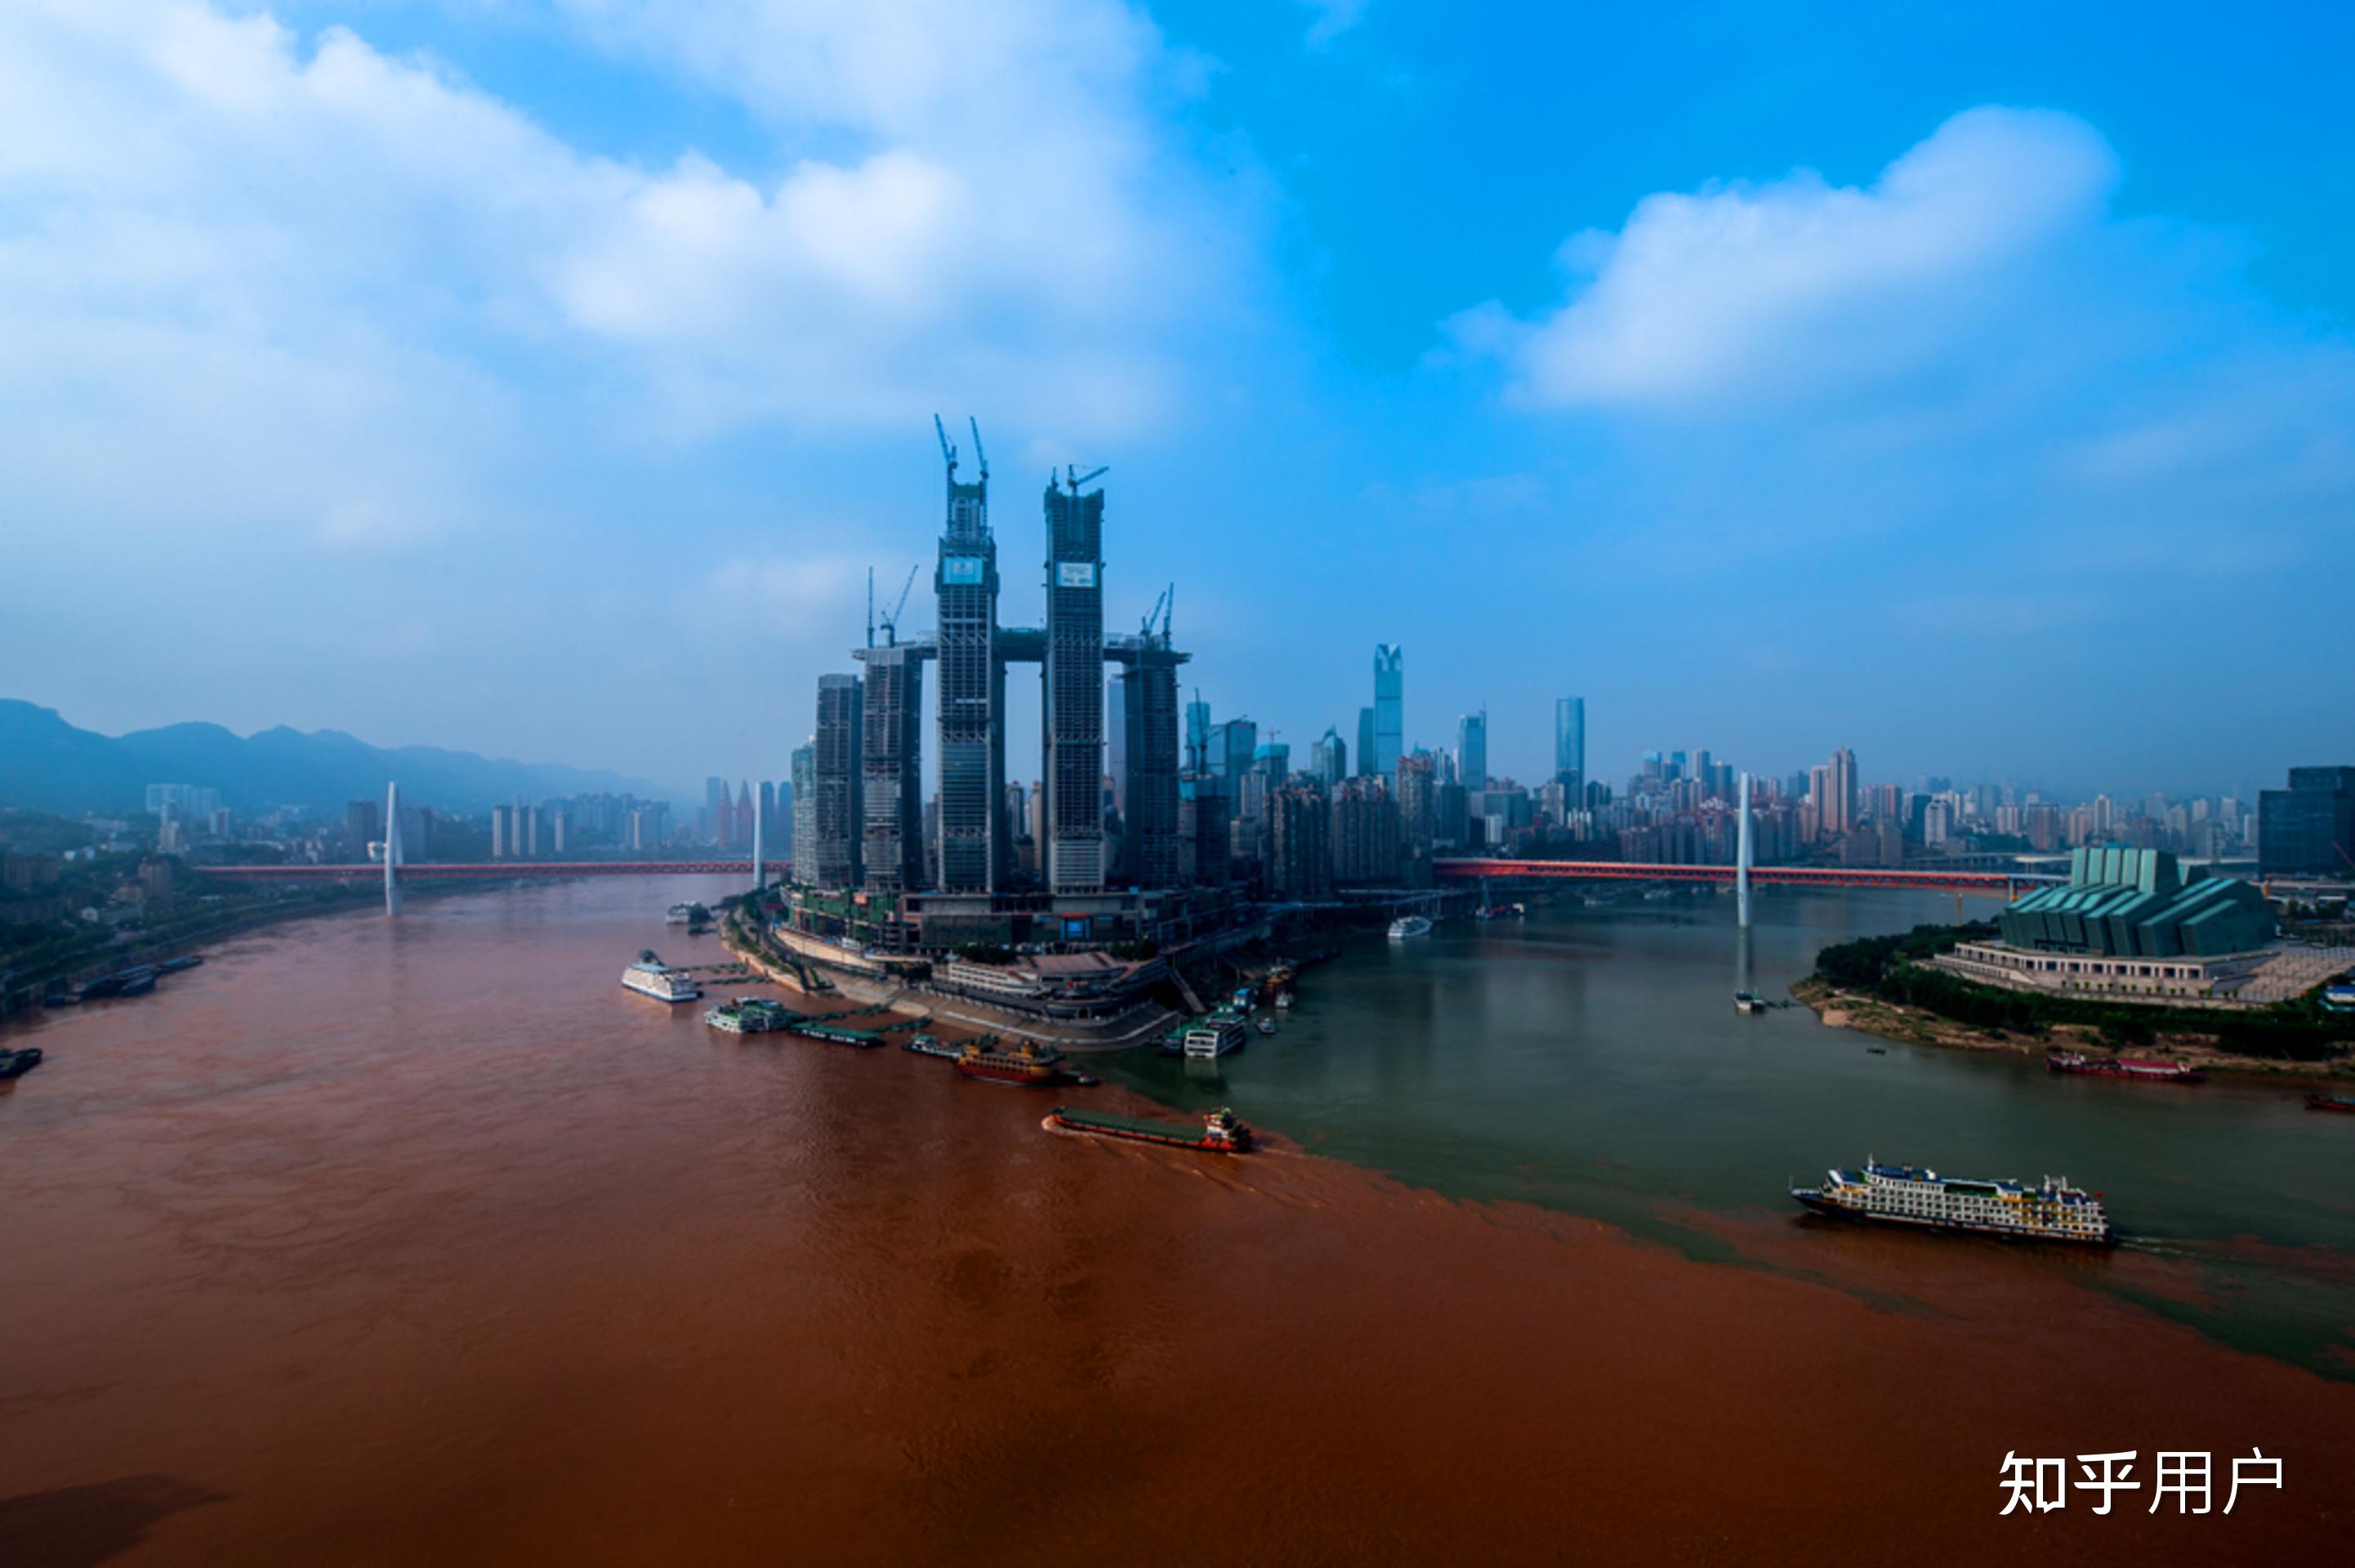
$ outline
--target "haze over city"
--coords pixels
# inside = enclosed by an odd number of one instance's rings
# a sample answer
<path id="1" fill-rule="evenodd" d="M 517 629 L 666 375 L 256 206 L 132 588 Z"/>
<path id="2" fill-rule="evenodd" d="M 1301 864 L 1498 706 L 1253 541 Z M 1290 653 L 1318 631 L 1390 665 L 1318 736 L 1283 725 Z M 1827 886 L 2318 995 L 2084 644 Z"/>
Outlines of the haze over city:
<path id="1" fill-rule="evenodd" d="M 2329 80 L 2355 42 L 2343 12 L 2295 6 L 2221 42 L 2165 7 L 1989 8 L 1892 22 L 1876 10 L 1529 16 L 1508 48 L 1444 11 L 1394 4 L 1154 8 L 1043 0 L 968 13 L 896 5 L 16 5 L 0 16 L 0 400 L 11 564 L 46 585 L 0 619 L 6 689 L 107 733 L 189 719 L 310 728 L 621 771 L 688 791 L 706 772 L 772 778 L 813 723 L 810 680 L 862 639 L 867 568 L 885 598 L 932 548 L 940 511 L 932 414 L 977 418 L 995 466 L 1010 620 L 1036 621 L 1030 500 L 1053 465 L 1106 463 L 1106 627 L 1131 630 L 1170 581 L 1188 693 L 1305 747 L 1369 701 L 1374 643 L 1407 648 L 1406 739 L 1444 747 L 1464 711 L 1489 711 L 1491 767 L 1534 781 L 1549 770 L 1552 699 L 1583 693 L 1596 775 L 1618 777 L 1643 749 L 1699 745 L 1774 774 L 1852 746 L 1872 776 L 2252 794 L 2294 764 L 2355 749 L 2355 721 L 2328 698 L 2332 596 L 2355 517 L 2355 277 L 2342 265 L 2355 136 Z M 1035 746 L 1036 706 L 1014 705 L 1012 747 Z M 648 713 L 693 713 L 691 747 Z"/>

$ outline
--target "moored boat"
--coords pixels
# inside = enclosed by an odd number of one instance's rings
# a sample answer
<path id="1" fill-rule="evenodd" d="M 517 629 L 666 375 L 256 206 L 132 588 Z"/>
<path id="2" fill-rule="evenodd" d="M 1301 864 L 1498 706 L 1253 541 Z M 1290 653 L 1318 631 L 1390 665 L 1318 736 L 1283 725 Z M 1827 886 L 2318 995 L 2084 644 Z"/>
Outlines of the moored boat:
<path id="1" fill-rule="evenodd" d="M 2179 1063 L 2148 1059 L 2091 1056 L 2081 1052 L 2050 1052 L 2045 1059 L 2048 1069 L 2057 1073 L 2123 1079 L 2139 1082 L 2198 1084 L 2205 1081 L 2205 1071 Z"/>
<path id="2" fill-rule="evenodd" d="M 1246 1152 L 1252 1148 L 1252 1131 L 1229 1109 L 1224 1107 L 1208 1116 L 1199 1128 L 1178 1123 L 1059 1107 L 1049 1113 L 1044 1125 L 1063 1131 L 1199 1150 L 1234 1153 Z"/>
<path id="3" fill-rule="evenodd" d="M 643 949 L 637 959 L 626 968 L 621 978 L 623 987 L 670 1004 L 700 999 L 701 988 L 691 977 L 665 964 L 652 949 Z"/>
<path id="4" fill-rule="evenodd" d="M 2309 1094 L 2305 1097 L 2307 1109 L 2355 1113 L 2355 1097 L 2337 1097 L 2319 1094 Z"/>
<path id="5" fill-rule="evenodd" d="M 781 1003 L 769 999 L 748 996 L 741 996 L 705 1012 L 704 1021 L 710 1027 L 726 1033 L 769 1033 L 788 1029 L 798 1015 Z"/>
<path id="6" fill-rule="evenodd" d="M 37 1046 L 12 1050 L 0 1049 L 0 1080 L 13 1079 L 22 1075 L 42 1063 L 44 1053 Z"/>
<path id="7" fill-rule="evenodd" d="M 1767 1005 L 1764 999 L 1748 991 L 1737 991 L 1733 1000 L 1737 1012 L 1746 1014 L 1764 1013 L 1767 1009 Z"/>
<path id="8" fill-rule="evenodd" d="M 1984 1180 L 1942 1176 L 1932 1169 L 1879 1163 L 1870 1159 L 1859 1171 L 1828 1170 L 1823 1187 L 1791 1189 L 1791 1197 L 1811 1211 L 1840 1218 L 1892 1223 L 1931 1229 L 1972 1232 L 2022 1239 L 2103 1245 L 2116 1240 L 2098 1194 L 2070 1186 L 2066 1178 L 2045 1177 L 2034 1187 L 2011 1179 Z"/>
<path id="9" fill-rule="evenodd" d="M 1213 1059 L 1241 1049 L 1248 1042 L 1243 1019 L 1232 1012 L 1222 1011 L 1200 1019 L 1185 1030 L 1180 1046 L 1180 1054 L 1192 1059 Z"/>
<path id="10" fill-rule="evenodd" d="M 1387 930 L 1391 940 L 1405 940 L 1427 936 L 1433 930 L 1433 923 L 1429 918 L 1419 915 L 1410 915 L 1394 920 Z"/>
<path id="11" fill-rule="evenodd" d="M 202 956 L 185 955 L 165 959 L 157 966 L 157 972 L 162 975 L 175 974 L 201 965 L 206 961 Z"/>

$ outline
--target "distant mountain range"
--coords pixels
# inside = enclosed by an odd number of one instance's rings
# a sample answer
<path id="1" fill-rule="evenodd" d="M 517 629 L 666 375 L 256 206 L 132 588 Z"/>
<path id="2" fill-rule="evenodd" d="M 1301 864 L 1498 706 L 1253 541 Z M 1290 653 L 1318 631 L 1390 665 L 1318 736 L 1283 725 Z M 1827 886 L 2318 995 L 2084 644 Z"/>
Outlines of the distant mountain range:
<path id="1" fill-rule="evenodd" d="M 427 747 L 377 747 L 334 729 L 305 734 L 282 726 L 242 737 L 216 724 L 185 723 L 111 737 L 73 726 L 53 710 L 18 700 L 0 698 L 0 804 L 68 814 L 141 810 L 149 783 L 174 782 L 218 789 L 224 805 L 246 813 L 280 806 L 303 806 L 323 813 L 338 813 L 354 799 L 382 799 L 389 780 L 400 782 L 405 800 L 452 812 L 479 811 L 504 800 L 606 791 L 668 800 L 673 790 L 607 771 L 499 759 Z"/>

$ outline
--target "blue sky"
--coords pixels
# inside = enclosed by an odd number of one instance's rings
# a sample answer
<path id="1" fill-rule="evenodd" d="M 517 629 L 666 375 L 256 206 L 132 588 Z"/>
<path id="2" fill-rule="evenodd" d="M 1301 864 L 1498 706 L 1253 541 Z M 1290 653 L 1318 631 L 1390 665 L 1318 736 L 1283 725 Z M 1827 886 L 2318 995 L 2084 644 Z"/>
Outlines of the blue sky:
<path id="1" fill-rule="evenodd" d="M 940 517 L 930 414 L 978 415 L 993 461 L 1000 547 L 1019 582 L 1049 464 L 1108 462 L 1111 620 L 1132 623 L 1168 581 L 1203 696 L 1305 744 L 1367 702 L 1373 642 L 1406 644 L 1409 739 L 1438 745 L 1485 703 L 1494 765 L 1529 777 L 1545 765 L 1551 697 L 1584 694 L 1594 767 L 1615 777 L 1643 747 L 1700 747 L 1773 772 L 1853 746 L 1869 780 L 1944 773 L 2075 790 L 2255 789 L 2292 762 L 2355 760 L 2342 580 L 2355 531 L 2355 122 L 2339 101 L 2355 26 L 2339 7 L 1282 5 L 581 0 L 28 3 L 0 10 L 0 505 L 14 590 L 0 622 L 5 686 L 108 731 L 197 716 L 248 729 L 280 722 L 692 779 L 783 770 L 821 673 L 859 633 L 866 567 L 894 589 Z"/>

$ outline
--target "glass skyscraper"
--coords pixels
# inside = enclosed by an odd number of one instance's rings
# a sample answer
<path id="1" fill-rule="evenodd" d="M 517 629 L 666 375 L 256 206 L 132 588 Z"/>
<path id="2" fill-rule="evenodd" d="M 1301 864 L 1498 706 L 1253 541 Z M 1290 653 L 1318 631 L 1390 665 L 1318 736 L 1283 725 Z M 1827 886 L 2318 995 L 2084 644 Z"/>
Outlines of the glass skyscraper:
<path id="1" fill-rule="evenodd" d="M 1461 786 L 1467 791 L 1482 791 L 1487 789 L 1487 772 L 1486 759 L 1486 714 L 1484 710 L 1460 717 L 1456 766 Z"/>
<path id="2" fill-rule="evenodd" d="M 1377 645 L 1374 659 L 1374 690 L 1372 750 L 1369 772 L 1394 779 L 1402 749 L 1403 648 L 1385 643 Z"/>
<path id="3" fill-rule="evenodd" d="M 1557 699 L 1555 706 L 1555 779 L 1570 787 L 1582 787 L 1584 780 L 1584 705 L 1582 697 L 1570 696 Z"/>

